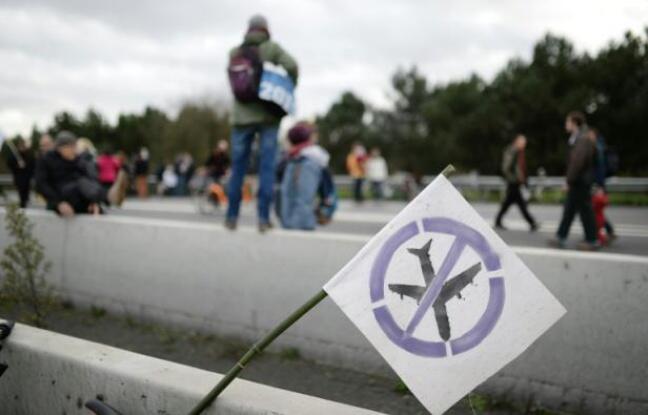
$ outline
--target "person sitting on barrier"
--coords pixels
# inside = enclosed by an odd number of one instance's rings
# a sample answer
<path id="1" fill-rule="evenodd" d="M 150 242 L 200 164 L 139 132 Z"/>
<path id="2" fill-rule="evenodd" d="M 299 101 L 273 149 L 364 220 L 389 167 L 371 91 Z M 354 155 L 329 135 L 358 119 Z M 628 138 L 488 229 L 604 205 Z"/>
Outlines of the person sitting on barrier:
<path id="1" fill-rule="evenodd" d="M 312 124 L 305 122 L 299 122 L 288 132 L 288 139 L 291 145 L 287 158 L 280 163 L 278 170 L 278 176 L 280 183 L 280 193 L 278 211 L 283 228 L 310 230 L 314 229 L 317 223 L 322 225 L 330 222 L 337 205 L 337 197 L 331 173 L 328 169 L 329 153 L 316 143 L 317 132 Z M 318 196 L 320 201 L 315 204 Z"/>
<path id="2" fill-rule="evenodd" d="M 76 137 L 71 132 L 63 131 L 57 135 L 54 149 L 46 153 L 38 160 L 36 168 L 36 188 L 46 199 L 48 209 L 54 210 L 60 215 L 66 217 L 72 216 L 76 213 L 88 213 L 97 214 L 101 213 L 101 204 L 119 206 L 123 202 L 127 185 L 127 177 L 123 170 L 119 172 L 117 179 L 111 188 L 107 190 L 102 187 L 97 180 L 89 177 L 88 172 L 76 152 Z"/>

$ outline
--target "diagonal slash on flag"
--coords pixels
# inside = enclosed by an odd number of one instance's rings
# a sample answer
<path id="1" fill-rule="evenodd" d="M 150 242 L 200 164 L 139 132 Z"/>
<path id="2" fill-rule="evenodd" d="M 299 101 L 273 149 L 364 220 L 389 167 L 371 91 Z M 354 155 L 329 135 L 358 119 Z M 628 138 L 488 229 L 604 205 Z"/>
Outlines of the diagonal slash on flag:
<path id="1" fill-rule="evenodd" d="M 453 243 L 435 279 L 434 279 L 425 293 L 414 315 L 410 321 L 402 337 L 411 337 L 424 316 L 429 311 L 439 295 L 450 272 L 457 262 L 466 245 L 465 241 L 461 240 L 458 237 Z"/>

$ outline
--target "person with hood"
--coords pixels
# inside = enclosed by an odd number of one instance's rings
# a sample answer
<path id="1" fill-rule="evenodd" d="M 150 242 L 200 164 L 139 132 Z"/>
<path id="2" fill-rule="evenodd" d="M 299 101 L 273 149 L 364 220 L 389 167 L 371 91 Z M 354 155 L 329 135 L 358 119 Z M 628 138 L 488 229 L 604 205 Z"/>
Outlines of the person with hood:
<path id="1" fill-rule="evenodd" d="M 73 216 L 77 213 L 86 213 L 97 214 L 101 213 L 101 204 L 119 206 L 123 202 L 127 184 L 127 178 L 123 170 L 119 173 L 117 179 L 111 188 L 107 190 L 88 174 L 88 170 L 76 152 L 76 137 L 71 132 L 63 131 L 56 136 L 54 149 L 44 154 L 38 161 L 36 168 L 36 190 L 43 195 L 47 202 L 47 207 L 62 216 L 67 217 Z"/>
<path id="2" fill-rule="evenodd" d="M 250 19 L 247 31 L 242 44 L 234 48 L 230 53 L 228 69 L 231 87 L 235 97 L 232 113 L 231 157 L 232 165 L 228 193 L 229 203 L 225 223 L 226 228 L 232 230 L 236 229 L 242 195 L 242 189 L 244 178 L 248 166 L 253 140 L 258 136 L 260 141 L 258 171 L 259 179 L 258 202 L 257 208 L 259 231 L 263 233 L 271 228 L 270 213 L 273 193 L 279 124 L 284 114 L 271 105 L 258 98 L 258 89 L 264 62 L 272 63 L 283 68 L 295 85 L 298 78 L 298 67 L 295 59 L 278 44 L 271 39 L 268 23 L 264 16 L 256 15 Z"/>
<path id="3" fill-rule="evenodd" d="M 288 137 L 290 147 L 287 157 L 279 166 L 278 178 L 280 183 L 280 193 L 279 214 L 282 226 L 287 229 L 314 230 L 317 223 L 324 224 L 329 223 L 336 208 L 337 198 L 333 181 L 328 166 L 330 157 L 329 153 L 316 143 L 317 139 L 317 133 L 315 128 L 312 124 L 305 122 L 300 122 L 289 130 Z"/>
<path id="4" fill-rule="evenodd" d="M 566 175 L 567 196 L 564 203 L 562 217 L 555 238 L 549 241 L 549 245 L 560 248 L 565 248 L 570 228 L 576 214 L 580 216 L 585 235 L 585 241 L 579 244 L 578 249 L 591 251 L 599 248 L 596 231 L 596 226 L 591 197 L 591 188 L 594 180 L 595 144 L 590 140 L 584 114 L 573 110 L 566 118 L 565 129 L 571 134 L 568 143 L 570 147 Z"/>

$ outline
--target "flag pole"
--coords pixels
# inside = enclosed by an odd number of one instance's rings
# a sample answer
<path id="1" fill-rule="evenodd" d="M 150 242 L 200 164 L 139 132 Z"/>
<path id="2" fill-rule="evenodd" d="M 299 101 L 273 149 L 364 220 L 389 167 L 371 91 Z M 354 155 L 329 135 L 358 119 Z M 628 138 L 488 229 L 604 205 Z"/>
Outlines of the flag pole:
<path id="1" fill-rule="evenodd" d="M 189 413 L 189 415 L 200 415 L 238 375 L 254 357 L 262 353 L 265 349 L 270 344 L 285 331 L 329 295 L 322 289 L 300 307 L 292 313 L 284 320 L 259 341 L 253 345 L 221 379 L 218 383 Z M 440 174 L 445 176 L 449 175 L 456 170 L 453 165 L 449 164 L 444 168 Z"/>

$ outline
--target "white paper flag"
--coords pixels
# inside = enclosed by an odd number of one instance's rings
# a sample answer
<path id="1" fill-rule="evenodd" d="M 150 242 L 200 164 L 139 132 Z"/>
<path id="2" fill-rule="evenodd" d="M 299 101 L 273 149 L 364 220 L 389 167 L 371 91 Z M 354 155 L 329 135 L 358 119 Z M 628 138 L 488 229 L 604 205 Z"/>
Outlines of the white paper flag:
<path id="1" fill-rule="evenodd" d="M 345 267 L 324 286 L 326 292 L 368 339 L 429 411 L 435 415 L 443 412 L 521 353 L 565 313 L 565 309 L 469 204 L 444 176 L 439 176 L 424 191 L 373 237 Z"/>

